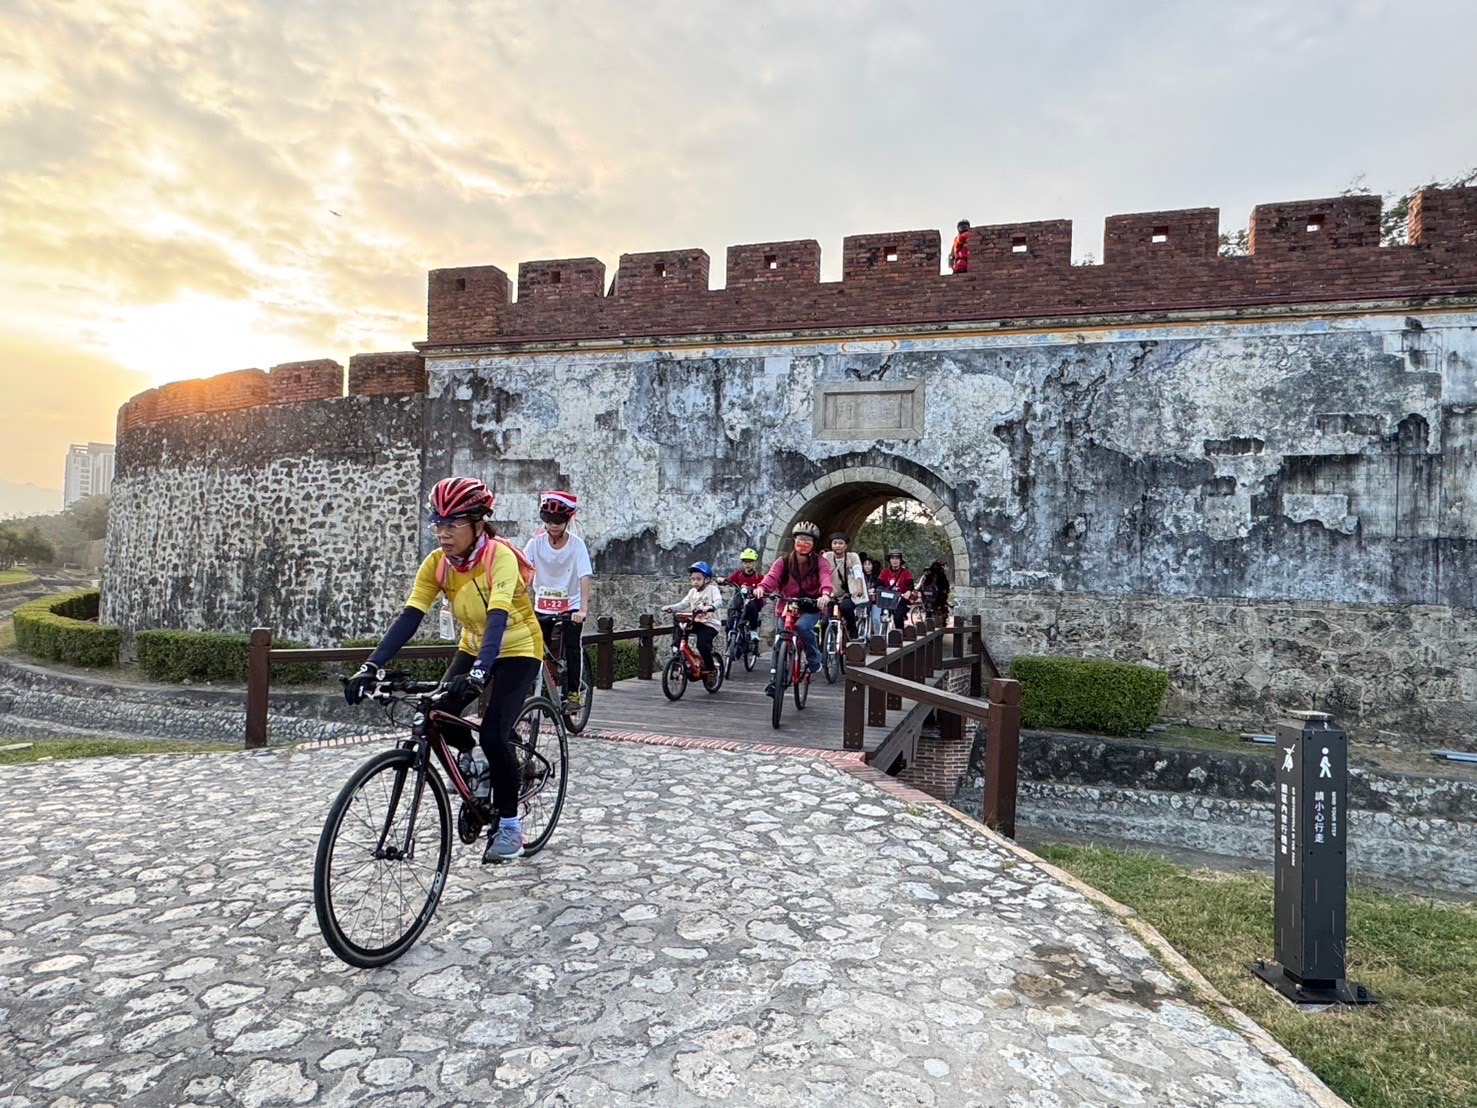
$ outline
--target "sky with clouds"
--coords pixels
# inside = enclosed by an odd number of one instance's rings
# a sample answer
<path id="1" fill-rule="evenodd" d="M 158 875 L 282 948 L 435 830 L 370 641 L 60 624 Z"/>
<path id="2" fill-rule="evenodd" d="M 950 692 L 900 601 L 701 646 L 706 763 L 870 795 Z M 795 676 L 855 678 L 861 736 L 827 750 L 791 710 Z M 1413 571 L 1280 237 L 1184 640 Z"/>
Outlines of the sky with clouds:
<path id="1" fill-rule="evenodd" d="M 613 272 L 620 252 L 699 246 L 711 253 L 716 286 L 729 243 L 817 238 L 827 280 L 838 276 L 841 237 L 855 233 L 1063 217 L 1075 220 L 1075 254 L 1098 253 L 1106 214 L 1216 205 L 1226 231 L 1243 226 L 1254 203 L 1334 195 L 1359 177 L 1376 192 L 1397 191 L 1477 165 L 1477 4 L 1367 0 L 1072 0 L 1002 3 L 985 0 L 642 0 L 638 3 L 525 0 L 332 3 L 276 0 L 0 0 L 0 376 L 8 402 L 0 438 L 0 480 L 59 488 L 67 442 L 111 441 L 118 405 L 159 382 L 290 360 L 405 348 L 423 337 L 426 269 L 594 254 Z"/>

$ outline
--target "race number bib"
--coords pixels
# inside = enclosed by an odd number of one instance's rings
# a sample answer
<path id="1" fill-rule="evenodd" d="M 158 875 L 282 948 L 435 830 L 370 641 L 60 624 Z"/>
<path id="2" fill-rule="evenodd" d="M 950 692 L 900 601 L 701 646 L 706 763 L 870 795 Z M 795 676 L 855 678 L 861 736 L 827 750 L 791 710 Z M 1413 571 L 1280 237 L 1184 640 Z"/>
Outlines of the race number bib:
<path id="1" fill-rule="evenodd" d="M 457 637 L 456 623 L 449 606 L 442 605 L 438 614 L 438 637 L 443 640 L 450 640 Z"/>
<path id="2" fill-rule="evenodd" d="M 542 614 L 554 615 L 566 613 L 571 610 L 571 602 L 566 589 L 540 588 L 536 590 L 535 610 Z"/>

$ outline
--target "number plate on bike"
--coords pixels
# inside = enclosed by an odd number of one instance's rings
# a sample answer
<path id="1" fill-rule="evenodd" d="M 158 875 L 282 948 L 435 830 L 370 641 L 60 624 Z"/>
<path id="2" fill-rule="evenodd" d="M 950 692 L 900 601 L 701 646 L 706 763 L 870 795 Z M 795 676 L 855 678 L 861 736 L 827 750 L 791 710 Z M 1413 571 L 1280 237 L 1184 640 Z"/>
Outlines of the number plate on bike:
<path id="1" fill-rule="evenodd" d="M 898 605 L 900 598 L 900 594 L 896 591 L 879 587 L 877 591 L 877 602 L 879 607 L 889 610 L 895 609 Z"/>

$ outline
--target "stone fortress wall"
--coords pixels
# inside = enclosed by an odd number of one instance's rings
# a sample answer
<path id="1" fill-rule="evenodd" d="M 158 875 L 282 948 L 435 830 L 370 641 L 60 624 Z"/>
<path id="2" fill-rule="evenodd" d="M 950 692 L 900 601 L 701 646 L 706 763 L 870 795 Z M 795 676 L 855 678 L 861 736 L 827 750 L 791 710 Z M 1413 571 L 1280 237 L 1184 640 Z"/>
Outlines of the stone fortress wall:
<path id="1" fill-rule="evenodd" d="M 419 509 L 425 487 L 449 472 L 480 474 L 498 487 L 503 530 L 526 539 L 541 487 L 574 487 L 596 562 L 600 612 L 623 620 L 679 593 L 682 567 L 698 556 L 726 566 L 748 544 L 774 554 L 797 515 L 849 530 L 887 496 L 915 496 L 946 526 L 961 605 L 984 613 L 1001 654 L 1047 650 L 1110 655 L 1167 666 L 1186 712 L 1257 726 L 1285 707 L 1327 706 L 1352 728 L 1448 742 L 1477 726 L 1477 649 L 1472 618 L 1477 512 L 1477 188 L 1423 192 L 1412 209 L 1411 246 L 1378 247 L 1379 198 L 1351 197 L 1262 206 L 1253 213 L 1250 257 L 1218 258 L 1213 209 L 1110 217 L 1102 265 L 1072 266 L 1067 222 L 974 228 L 970 274 L 940 276 L 937 232 L 853 236 L 844 242 L 842 281 L 819 282 L 819 247 L 811 241 L 731 247 L 725 288 L 711 290 L 703 251 L 623 255 L 611 288 L 594 258 L 523 263 L 515 302 L 507 275 L 491 265 L 431 272 L 427 340 L 413 353 L 351 359 L 347 395 L 336 363 L 306 363 L 165 386 L 123 408 L 104 617 L 125 626 L 246 628 L 257 622 L 317 643 L 378 631 L 399 607 L 416 560 L 429 548 Z"/>

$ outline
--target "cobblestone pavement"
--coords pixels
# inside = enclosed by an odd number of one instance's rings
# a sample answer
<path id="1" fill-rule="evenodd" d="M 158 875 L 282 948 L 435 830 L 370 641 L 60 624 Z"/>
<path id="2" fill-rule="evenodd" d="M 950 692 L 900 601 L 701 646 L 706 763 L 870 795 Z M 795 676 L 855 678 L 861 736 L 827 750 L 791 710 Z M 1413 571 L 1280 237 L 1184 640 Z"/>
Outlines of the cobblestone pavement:
<path id="1" fill-rule="evenodd" d="M 373 746 L 256 754 L 140 757 L 0 768 L 0 1105 L 148 1104 L 583 1105 L 1243 1105 L 1264 1108 L 1315 1103 L 1246 1041 L 1190 1006 L 1134 937 L 1090 902 L 947 814 L 902 802 L 820 760 L 575 740 L 566 814 L 548 850 L 533 859 L 486 869 L 460 844 L 442 908 L 417 947 L 386 970 L 352 971 L 325 950 L 309 903 L 312 855 L 323 814 L 340 784 Z"/>

